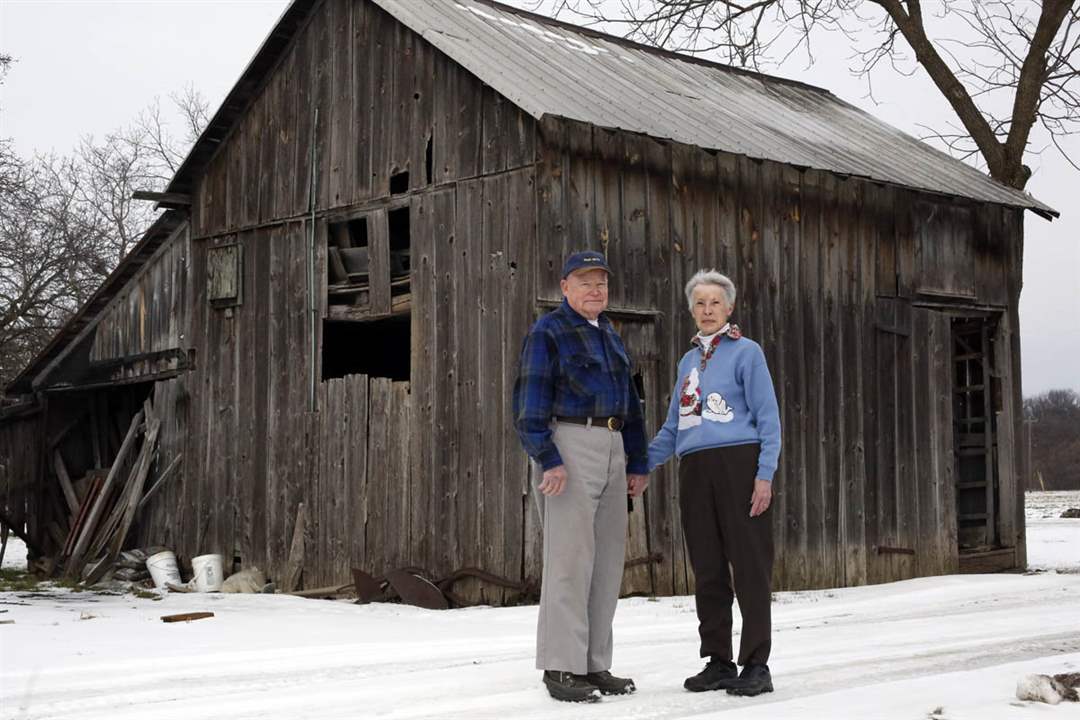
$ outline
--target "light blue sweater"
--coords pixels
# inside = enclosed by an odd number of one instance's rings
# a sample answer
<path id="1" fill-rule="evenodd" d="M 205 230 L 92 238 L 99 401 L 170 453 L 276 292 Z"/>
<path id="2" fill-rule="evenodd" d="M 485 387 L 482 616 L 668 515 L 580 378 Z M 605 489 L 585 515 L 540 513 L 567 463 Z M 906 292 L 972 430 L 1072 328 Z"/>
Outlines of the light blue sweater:
<path id="1" fill-rule="evenodd" d="M 704 371 L 699 371 L 703 350 L 698 344 L 684 355 L 679 364 L 677 384 L 674 389 L 666 421 L 650 444 L 648 455 L 650 471 L 668 461 L 674 453 L 681 457 L 696 450 L 751 443 L 760 443 L 757 478 L 771 481 L 776 470 L 781 447 L 781 431 L 778 406 L 772 381 L 763 352 L 757 343 L 743 336 L 736 340 L 723 335 Z"/>

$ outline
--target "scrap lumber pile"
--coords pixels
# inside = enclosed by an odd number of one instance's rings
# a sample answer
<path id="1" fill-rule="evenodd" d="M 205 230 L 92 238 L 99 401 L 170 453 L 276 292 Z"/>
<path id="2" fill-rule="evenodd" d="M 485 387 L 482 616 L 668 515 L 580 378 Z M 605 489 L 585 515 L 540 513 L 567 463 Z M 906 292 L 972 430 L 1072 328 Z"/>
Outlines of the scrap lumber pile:
<path id="1" fill-rule="evenodd" d="M 177 458 L 161 474 L 156 484 L 144 493 L 146 481 L 154 461 L 161 420 L 155 415 L 151 400 L 147 399 L 133 418 L 109 469 L 90 473 L 80 495 L 71 481 L 59 452 L 53 454 L 54 468 L 69 512 L 66 535 L 54 523 L 50 533 L 60 550 L 55 556 L 47 559 L 41 568 L 50 575 L 60 571 L 66 579 L 92 584 L 101 580 L 116 562 L 139 511 L 176 466 Z"/>

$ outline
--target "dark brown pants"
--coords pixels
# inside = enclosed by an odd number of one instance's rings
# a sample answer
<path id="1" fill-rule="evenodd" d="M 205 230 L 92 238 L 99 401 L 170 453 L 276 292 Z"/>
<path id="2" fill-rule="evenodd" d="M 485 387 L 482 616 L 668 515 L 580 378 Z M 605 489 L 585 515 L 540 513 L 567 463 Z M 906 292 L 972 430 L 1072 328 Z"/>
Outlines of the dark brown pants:
<path id="1" fill-rule="evenodd" d="M 682 457 L 679 469 L 680 503 L 684 533 L 696 581 L 696 602 L 701 642 L 700 655 L 732 660 L 732 603 L 737 592 L 743 622 L 738 665 L 767 663 L 771 647 L 771 578 L 774 552 L 771 524 L 771 509 L 752 519 L 749 514 L 759 452 L 757 443 L 701 450 Z"/>

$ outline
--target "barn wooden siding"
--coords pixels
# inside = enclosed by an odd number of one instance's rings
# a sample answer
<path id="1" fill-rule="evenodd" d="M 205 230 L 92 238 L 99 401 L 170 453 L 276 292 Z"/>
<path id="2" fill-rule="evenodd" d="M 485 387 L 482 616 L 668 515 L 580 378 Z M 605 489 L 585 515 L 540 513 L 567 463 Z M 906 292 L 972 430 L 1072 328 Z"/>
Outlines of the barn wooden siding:
<path id="1" fill-rule="evenodd" d="M 304 585 L 346 581 L 350 565 L 379 572 L 395 564 L 420 564 L 438 575 L 471 564 L 514 579 L 522 576 L 525 533 L 536 532 L 534 512 L 526 518 L 526 464 L 510 425 L 507 405 L 518 341 L 534 318 L 535 276 L 529 270 L 535 238 L 535 126 L 529 118 L 369 3 L 330 0 L 319 7 L 197 184 L 184 269 L 188 283 L 153 289 L 178 265 L 164 257 L 146 289 L 130 286 L 102 331 L 95 359 L 131 354 L 147 345 L 139 324 L 165 307 L 175 308 L 182 346 L 194 349 L 194 369 L 156 386 L 165 406 L 175 408 L 160 436 L 164 455 L 184 452 L 183 470 L 151 504 L 139 541 L 168 543 L 184 554 L 219 552 L 278 574 L 284 569 L 298 503 L 307 504 L 309 542 Z M 399 207 L 409 207 L 413 258 L 411 383 L 395 383 L 392 401 L 374 392 L 385 380 L 352 377 L 318 382 L 312 407 L 307 264 L 311 122 L 317 107 L 316 342 L 326 315 L 326 222 Z M 207 302 L 207 256 L 210 249 L 229 245 L 240 247 L 241 299 L 226 308 Z M 389 177 L 408 169 L 409 190 L 390 198 Z M 390 410 L 412 419 L 382 435 L 378 425 Z M 502 590 L 475 587 L 458 589 L 475 599 L 502 600 Z M 368 451 L 376 463 L 366 481 L 354 473 Z M 370 503 L 377 494 L 394 507 L 383 512 Z M 430 138 L 432 182 L 424 167 Z M 387 456 L 407 459 L 407 465 L 386 465 Z"/>
<path id="2" fill-rule="evenodd" d="M 27 523 L 26 530 L 31 538 L 43 537 L 45 530 L 41 522 L 39 482 L 41 467 L 41 449 L 40 438 L 42 434 L 41 413 L 34 412 L 20 417 L 4 418 L 4 422 L 0 423 L 0 508 L 11 522 L 18 526 L 23 522 Z"/>
<path id="3" fill-rule="evenodd" d="M 996 375 L 1002 384 L 1005 407 L 999 409 L 1000 541 L 1023 557 L 1018 431 L 1020 394 L 1016 320 L 1022 229 L 1020 211 L 934 198 L 883 185 L 737 157 L 571 122 L 550 121 L 542 124 L 542 162 L 538 169 L 539 296 L 557 301 L 559 258 L 584 244 L 606 251 L 616 276 L 610 299 L 632 355 L 642 364 L 651 430 L 663 421 L 677 364 L 694 329 L 681 288 L 696 269 L 714 267 L 732 276 L 740 292 L 734 320 L 764 347 L 780 400 L 784 437 L 773 515 L 778 550 L 774 581 L 777 588 L 803 588 L 872 583 L 958 570 L 952 434 L 952 314 L 998 316 Z M 651 481 L 645 517 L 635 512 L 630 541 L 637 553 L 663 551 L 665 562 L 652 570 L 652 590 L 660 594 L 687 592 L 691 574 L 684 555 L 673 469 L 670 465 Z M 877 553 L 877 547 L 913 549 L 914 554 Z"/>

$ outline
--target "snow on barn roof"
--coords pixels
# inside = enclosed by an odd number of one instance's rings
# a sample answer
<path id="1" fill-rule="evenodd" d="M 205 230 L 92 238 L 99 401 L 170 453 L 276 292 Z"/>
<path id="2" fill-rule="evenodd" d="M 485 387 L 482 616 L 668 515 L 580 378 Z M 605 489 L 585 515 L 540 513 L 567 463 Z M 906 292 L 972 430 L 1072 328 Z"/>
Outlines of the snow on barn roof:
<path id="1" fill-rule="evenodd" d="M 478 0 L 373 0 L 376 4 L 533 117 L 552 115 L 729 153 L 854 176 L 935 193 L 1024 208 L 1051 215 L 1057 213 L 1028 194 L 1012 188 L 902 132 L 820 88 L 734 68 L 641 45 L 495 3 Z"/>

